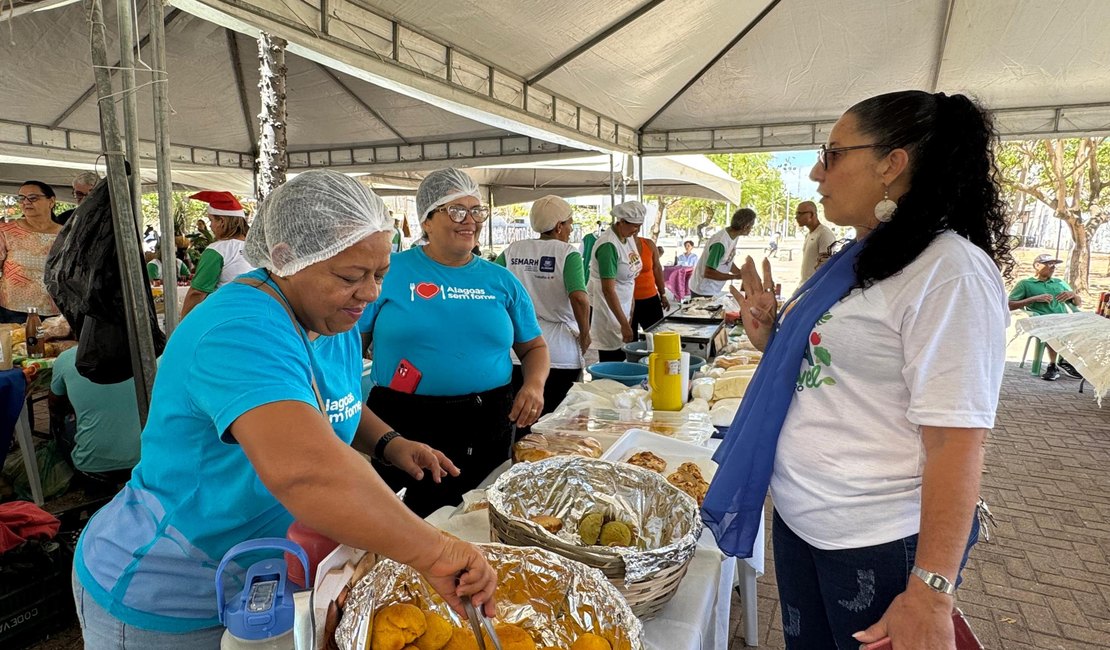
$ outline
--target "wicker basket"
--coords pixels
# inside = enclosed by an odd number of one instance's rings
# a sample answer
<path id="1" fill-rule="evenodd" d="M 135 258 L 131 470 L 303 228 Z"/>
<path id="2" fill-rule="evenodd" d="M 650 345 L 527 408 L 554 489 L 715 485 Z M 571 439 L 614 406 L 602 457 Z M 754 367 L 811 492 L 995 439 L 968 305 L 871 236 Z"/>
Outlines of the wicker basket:
<path id="1" fill-rule="evenodd" d="M 657 614 L 673 596 L 686 573 L 693 554 L 692 549 L 681 562 L 662 568 L 639 580 L 626 581 L 625 559 L 613 550 L 596 546 L 589 547 L 567 542 L 544 532 L 531 522 L 526 522 L 502 512 L 492 504 L 488 510 L 492 540 L 513 546 L 532 546 L 546 549 L 600 570 L 625 598 L 634 614 L 645 620 Z M 653 474 L 647 470 L 633 467 L 633 471 L 641 471 Z M 576 460 L 583 462 L 607 462 L 582 459 Z M 561 459 L 550 459 L 539 462 L 548 463 Z"/>

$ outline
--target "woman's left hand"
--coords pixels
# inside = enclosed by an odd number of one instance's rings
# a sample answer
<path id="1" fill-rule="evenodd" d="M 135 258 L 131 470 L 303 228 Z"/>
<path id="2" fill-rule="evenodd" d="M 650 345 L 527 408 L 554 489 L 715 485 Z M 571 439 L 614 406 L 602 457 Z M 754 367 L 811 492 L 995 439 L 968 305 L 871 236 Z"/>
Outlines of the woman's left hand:
<path id="1" fill-rule="evenodd" d="M 422 480 L 427 470 L 435 483 L 440 483 L 444 476 L 459 476 L 460 470 L 443 453 L 425 444 L 399 437 L 386 444 L 383 454 L 389 464 L 407 473 L 417 480 Z"/>
<path id="2" fill-rule="evenodd" d="M 953 600 L 950 596 L 933 591 L 922 583 L 919 587 L 912 582 L 916 578 L 911 578 L 908 588 L 894 599 L 880 620 L 865 630 L 853 635 L 856 640 L 865 645 L 890 637 L 892 650 L 956 650 L 952 617 Z"/>
<path id="3" fill-rule="evenodd" d="M 509 419 L 519 427 L 526 427 L 531 425 L 538 419 L 541 414 L 544 403 L 542 386 L 538 388 L 526 384 L 518 391 L 509 414 Z"/>

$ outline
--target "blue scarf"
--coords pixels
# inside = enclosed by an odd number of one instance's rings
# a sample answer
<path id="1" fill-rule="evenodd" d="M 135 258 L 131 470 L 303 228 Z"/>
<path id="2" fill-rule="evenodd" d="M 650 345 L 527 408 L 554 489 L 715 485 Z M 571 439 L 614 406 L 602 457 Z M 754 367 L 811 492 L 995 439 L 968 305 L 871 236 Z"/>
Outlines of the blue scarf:
<path id="1" fill-rule="evenodd" d="M 716 537 L 719 547 L 728 555 L 751 558 L 753 545 L 760 527 L 762 510 L 773 470 L 778 438 L 795 393 L 797 380 L 813 326 L 831 307 L 848 294 L 855 282 L 854 262 L 863 246 L 851 243 L 823 264 L 796 292 L 794 297 L 780 312 L 779 321 L 743 399 L 738 413 L 714 457 L 719 466 L 702 506 L 702 519 Z"/>

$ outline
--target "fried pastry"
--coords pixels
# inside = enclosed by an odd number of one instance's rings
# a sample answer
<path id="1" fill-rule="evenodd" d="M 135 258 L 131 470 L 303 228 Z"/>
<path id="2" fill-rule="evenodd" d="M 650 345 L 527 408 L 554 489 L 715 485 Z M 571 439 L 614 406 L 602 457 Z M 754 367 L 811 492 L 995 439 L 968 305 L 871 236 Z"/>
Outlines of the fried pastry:
<path id="1" fill-rule="evenodd" d="M 570 646 L 570 650 L 612 650 L 611 644 L 604 638 L 598 635 L 591 633 L 584 633 L 576 639 L 574 643 Z"/>
<path id="2" fill-rule="evenodd" d="M 682 463 L 678 470 L 667 477 L 668 482 L 689 495 L 696 501 L 699 506 L 703 504 L 709 485 L 703 478 L 699 468 L 693 463 Z"/>
<path id="3" fill-rule="evenodd" d="M 447 643 L 441 650 L 479 650 L 478 643 L 474 635 L 469 629 L 454 627 L 452 630 L 451 636 Z"/>
<path id="4" fill-rule="evenodd" d="M 537 646 L 529 633 L 519 625 L 499 623 L 494 625 L 494 630 L 500 641 L 502 650 L 537 650 Z M 483 635 L 487 648 L 493 648 L 492 642 L 487 635 L 483 631 Z"/>
<path id="5" fill-rule="evenodd" d="M 424 611 L 426 623 L 426 631 L 411 644 L 418 650 L 441 650 L 451 638 L 453 625 L 437 613 Z"/>
<path id="6" fill-rule="evenodd" d="M 648 469 L 662 474 L 666 468 L 666 460 L 649 451 L 643 451 L 635 454 L 626 460 L 627 463 Z"/>
<path id="7" fill-rule="evenodd" d="M 426 632 L 426 622 L 424 613 L 416 606 L 409 604 L 393 604 L 381 609 L 374 615 L 370 646 L 371 650 L 401 650 Z"/>
<path id="8" fill-rule="evenodd" d="M 531 521 L 539 525 L 546 530 L 552 533 L 558 533 L 563 526 L 563 522 L 561 518 L 547 515 L 537 515 L 530 518 Z"/>

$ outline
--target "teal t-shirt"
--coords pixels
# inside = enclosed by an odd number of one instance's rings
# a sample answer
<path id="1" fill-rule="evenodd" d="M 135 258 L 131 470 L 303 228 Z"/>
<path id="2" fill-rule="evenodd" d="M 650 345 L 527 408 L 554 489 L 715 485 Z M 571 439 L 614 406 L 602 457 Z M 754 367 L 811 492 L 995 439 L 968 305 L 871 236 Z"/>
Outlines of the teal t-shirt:
<path id="1" fill-rule="evenodd" d="M 318 407 L 310 381 L 315 375 L 335 436 L 350 444 L 361 416 L 360 381 L 362 366 L 358 330 L 317 338 L 307 346 L 282 305 L 259 289 L 232 282 L 210 296 L 177 326 L 164 352 L 155 381 L 149 418 L 141 439 L 141 459 L 124 490 L 94 516 L 82 534 L 75 555 L 75 569 L 80 582 L 95 601 L 124 623 L 151 630 L 183 632 L 219 625 L 214 586 L 215 571 L 223 555 L 236 543 L 262 537 L 284 537 L 293 517 L 265 487 L 240 447 L 225 432 L 244 413 L 268 403 L 293 400 Z M 244 566 L 237 566 L 224 583 L 231 594 L 241 589 Z M 263 278 L 264 271 L 253 271 L 245 276 Z"/>
<path id="2" fill-rule="evenodd" d="M 77 416 L 75 442 L 72 457 L 75 468 L 85 472 L 105 472 L 133 468 L 140 456 L 140 428 L 134 379 L 112 384 L 97 384 L 80 375 L 75 368 L 77 349 L 71 348 L 58 355 L 52 370 L 51 393 L 68 398 Z"/>
<path id="3" fill-rule="evenodd" d="M 509 383 L 512 369 L 509 352 L 513 344 L 531 340 L 541 335 L 532 301 L 518 279 L 505 268 L 477 257 L 462 267 L 443 266 L 427 257 L 422 246 L 391 255 L 391 263 L 378 300 L 367 308 L 359 325 L 360 331 L 372 333 L 373 358 L 371 377 L 375 385 L 388 387 L 401 360 L 405 359 L 422 373 L 415 394 L 443 396 L 483 392 Z"/>
<path id="4" fill-rule="evenodd" d="M 1027 305 L 1023 309 L 1038 315 L 1045 315 L 1078 311 L 1074 303 L 1064 303 L 1055 299 L 1056 295 L 1064 291 L 1072 290 L 1066 282 L 1053 276 L 1044 282 L 1035 277 L 1029 277 L 1018 282 L 1008 296 L 1008 300 L 1013 301 L 1023 300 L 1038 295 L 1047 294 L 1054 297 L 1050 303 L 1033 302 Z"/>

